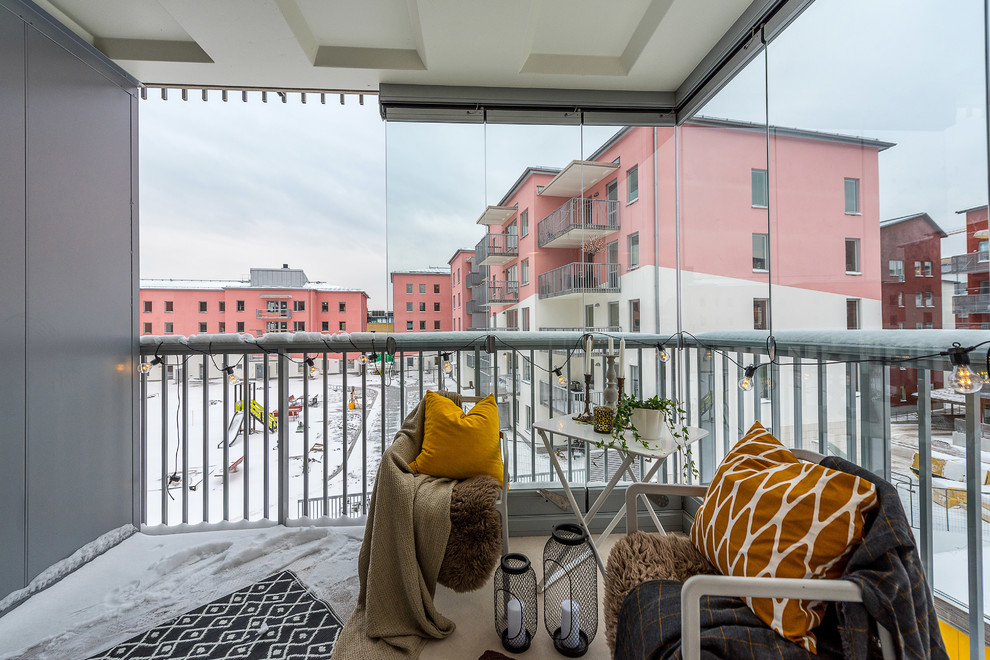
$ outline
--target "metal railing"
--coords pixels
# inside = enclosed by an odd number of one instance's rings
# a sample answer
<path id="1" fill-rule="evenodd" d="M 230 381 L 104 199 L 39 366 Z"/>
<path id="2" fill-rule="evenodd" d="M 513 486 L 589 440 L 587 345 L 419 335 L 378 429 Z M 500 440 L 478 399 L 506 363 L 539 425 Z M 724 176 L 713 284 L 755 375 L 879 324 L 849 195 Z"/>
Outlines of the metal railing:
<path id="1" fill-rule="evenodd" d="M 538 243 L 541 248 L 573 230 L 596 230 L 597 235 L 619 231 L 619 204 L 618 200 L 572 198 L 556 209 L 537 224 Z"/>
<path id="2" fill-rule="evenodd" d="M 548 271 L 539 275 L 538 282 L 539 299 L 543 299 L 575 293 L 614 293 L 620 291 L 618 264 L 600 263 L 579 263 L 575 262 Z"/>
<path id="3" fill-rule="evenodd" d="M 950 260 L 942 263 L 942 274 L 965 273 L 980 271 L 986 271 L 990 272 L 990 252 L 986 251 L 976 252 L 952 256 Z"/>
<path id="4" fill-rule="evenodd" d="M 952 299 L 953 314 L 985 314 L 990 313 L 990 293 L 975 293 L 971 294 L 954 295 Z"/>
<path id="5" fill-rule="evenodd" d="M 261 309 L 256 309 L 256 319 L 292 319 L 292 310 L 286 309 L 269 310 Z"/>
<path id="6" fill-rule="evenodd" d="M 546 382 L 540 382 L 539 400 L 541 406 L 551 406 L 555 414 L 566 414 L 583 412 L 585 398 L 584 387 L 575 379 L 568 388 L 555 383 L 552 386 Z M 589 401 L 592 406 L 603 404 L 603 391 L 591 391 Z"/>
<path id="7" fill-rule="evenodd" d="M 518 256 L 518 238 L 516 234 L 498 233 L 491 233 L 485 235 L 475 247 L 475 263 L 481 266 L 487 265 L 490 258 L 497 258 L 499 262 Z"/>
<path id="8" fill-rule="evenodd" d="M 506 281 L 490 280 L 479 287 L 481 291 L 479 305 L 484 306 L 495 304 L 515 304 L 518 300 L 518 282 L 514 281 Z"/>
<path id="9" fill-rule="evenodd" d="M 587 327 L 580 326 L 560 327 L 544 327 L 542 326 L 538 329 L 542 332 L 573 331 L 606 333 L 614 333 L 621 332 L 622 330 L 621 326 L 609 326 Z"/>
<path id="10" fill-rule="evenodd" d="M 219 529 L 231 524 L 307 524 L 315 518 L 364 516 L 380 458 L 404 418 L 430 389 L 448 389 L 468 394 L 495 394 L 509 447 L 510 481 L 538 485 L 557 480 L 543 446 L 528 427 L 574 405 L 567 388 L 557 388 L 557 368 L 568 383 L 582 378 L 582 332 L 488 332 L 466 338 L 465 333 L 396 333 L 394 362 L 361 364 L 360 357 L 385 350 L 386 338 L 379 334 L 321 335 L 314 333 L 279 333 L 258 338 L 141 337 L 141 356 L 148 361 L 157 354 L 163 360 L 140 379 L 141 517 L 146 527 L 164 530 Z M 670 458 L 657 474 L 657 480 L 709 481 L 724 454 L 759 420 L 787 445 L 842 456 L 890 480 L 906 470 L 904 455 L 920 454 L 920 476 L 907 495 L 923 565 L 932 577 L 935 529 L 941 542 L 965 551 L 970 587 L 983 584 L 984 506 L 966 507 L 966 502 L 982 502 L 980 396 L 967 395 L 961 408 L 964 432 L 933 429 L 931 373 L 951 368 L 940 353 L 956 341 L 967 347 L 990 338 L 989 332 L 970 330 L 775 332 L 775 360 L 769 361 L 766 332 L 707 332 L 670 342 L 669 334 L 609 333 L 626 341 L 627 393 L 642 397 L 656 394 L 677 399 L 686 411 L 688 425 L 704 428 L 709 434 Z M 591 488 L 618 465 L 614 453 L 555 443 L 555 451 L 573 488 Z M 964 499 L 956 498 L 947 524 L 930 475 L 934 443 L 940 452 L 955 452 L 965 464 Z M 890 368 L 911 357 L 919 378 L 916 414 L 892 422 L 889 396 Z M 739 390 L 737 382 L 747 364 L 760 364 L 752 391 Z M 971 603 L 973 623 L 983 620 L 982 597 L 955 597 Z M 674 357 L 661 363 L 654 346 L 663 341 Z M 601 357 L 593 361 L 596 384 L 606 381 Z M 232 386 L 222 369 L 230 365 L 240 382 Z M 597 333 L 593 349 L 597 355 L 606 339 Z M 277 412 L 275 426 L 249 420 L 268 419 Z M 305 358 L 311 358 L 319 373 L 312 377 Z M 494 354 L 486 352 L 487 337 L 494 336 Z M 237 419 L 238 407 L 258 414 Z M 698 471 L 693 477 L 684 471 L 690 461 Z M 450 372 L 445 372 L 443 354 L 449 352 Z"/>

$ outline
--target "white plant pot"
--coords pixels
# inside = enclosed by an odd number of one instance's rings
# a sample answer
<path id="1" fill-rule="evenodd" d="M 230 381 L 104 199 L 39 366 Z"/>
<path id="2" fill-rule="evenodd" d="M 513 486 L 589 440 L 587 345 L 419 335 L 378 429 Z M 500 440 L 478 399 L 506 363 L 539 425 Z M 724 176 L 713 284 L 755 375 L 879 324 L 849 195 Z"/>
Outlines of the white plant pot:
<path id="1" fill-rule="evenodd" d="M 664 436 L 664 420 L 662 411 L 649 409 L 636 408 L 631 411 L 631 420 L 642 440 L 651 441 L 658 441 Z"/>

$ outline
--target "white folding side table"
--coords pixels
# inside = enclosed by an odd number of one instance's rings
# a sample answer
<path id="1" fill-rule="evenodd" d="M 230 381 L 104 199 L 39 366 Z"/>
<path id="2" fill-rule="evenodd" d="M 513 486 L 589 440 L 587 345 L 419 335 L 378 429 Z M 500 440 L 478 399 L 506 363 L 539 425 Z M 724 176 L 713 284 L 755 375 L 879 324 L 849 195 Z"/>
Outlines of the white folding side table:
<path id="1" fill-rule="evenodd" d="M 585 443 L 585 451 L 589 451 L 596 443 L 611 439 L 609 435 L 595 432 L 592 425 L 575 421 L 571 415 L 562 415 L 547 420 L 534 423 L 533 428 L 540 436 L 547 450 L 553 467 L 557 473 L 571 508 L 588 538 L 600 570 L 604 576 L 605 568 L 598 547 L 611 532 L 625 513 L 625 503 L 619 510 L 596 541 L 590 531 L 589 523 L 595 518 L 605 501 L 626 471 L 634 482 L 639 482 L 630 466 L 636 458 L 653 459 L 653 464 L 644 476 L 644 481 L 651 480 L 669 455 L 678 450 L 672 435 L 657 441 L 648 441 L 652 447 L 647 447 L 641 442 L 634 439 L 631 432 L 626 435 L 627 450 L 617 449 L 622 458 L 621 464 L 586 514 L 581 514 L 565 472 L 562 468 L 554 450 L 550 435 L 558 435 Z M 708 435 L 707 431 L 698 427 L 688 427 L 688 442 L 692 443 Z M 662 529 L 659 520 L 650 505 L 646 507 L 658 528 Z"/>

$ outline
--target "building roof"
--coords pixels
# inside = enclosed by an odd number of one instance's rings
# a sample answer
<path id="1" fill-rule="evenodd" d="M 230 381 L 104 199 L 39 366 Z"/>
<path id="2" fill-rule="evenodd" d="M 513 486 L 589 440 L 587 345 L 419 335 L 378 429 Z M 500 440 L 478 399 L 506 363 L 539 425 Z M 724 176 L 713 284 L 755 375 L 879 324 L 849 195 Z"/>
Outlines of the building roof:
<path id="1" fill-rule="evenodd" d="M 498 205 L 503 206 L 507 203 L 508 199 L 512 196 L 525 180 L 534 174 L 543 174 L 551 176 L 557 175 L 561 170 L 561 168 L 557 168 L 541 166 L 528 166 L 521 174 L 499 201 Z"/>
<path id="2" fill-rule="evenodd" d="M 947 233 L 935 222 L 927 212 L 922 212 L 880 221 L 880 227 L 884 228 L 910 220 L 915 219 L 921 219 L 928 222 L 942 238 L 947 237 Z"/>
<path id="3" fill-rule="evenodd" d="M 448 262 L 450 264 L 456 259 L 459 254 L 463 253 L 467 253 L 472 255 L 476 252 L 474 248 L 458 248 L 453 254 Z"/>
<path id="4" fill-rule="evenodd" d="M 984 205 L 980 205 L 956 211 L 957 214 L 964 214 L 972 211 L 981 210 L 987 208 L 987 204 L 982 204 Z"/>
<path id="5" fill-rule="evenodd" d="M 336 286 L 322 282 L 310 281 L 299 287 L 269 286 L 255 285 L 249 280 L 204 280 L 182 279 L 149 279 L 140 279 L 140 289 L 181 290 L 213 290 L 236 289 L 273 289 L 278 288 L 311 290 L 327 292 L 352 292 L 367 295 L 362 289 Z"/>
<path id="6" fill-rule="evenodd" d="M 396 275 L 415 275 L 438 276 L 450 276 L 450 266 L 431 266 L 423 269 L 416 269 L 396 271 L 392 271 L 390 274 L 390 280 L 393 281 Z"/>
<path id="7" fill-rule="evenodd" d="M 777 136 L 792 137 L 826 141 L 854 145 L 876 147 L 880 152 L 897 145 L 895 143 L 870 138 L 818 131 L 770 125 L 770 130 Z M 695 125 L 713 127 L 721 127 L 749 131 L 764 132 L 768 129 L 765 124 L 710 117 L 697 116 L 687 121 L 684 125 Z"/>

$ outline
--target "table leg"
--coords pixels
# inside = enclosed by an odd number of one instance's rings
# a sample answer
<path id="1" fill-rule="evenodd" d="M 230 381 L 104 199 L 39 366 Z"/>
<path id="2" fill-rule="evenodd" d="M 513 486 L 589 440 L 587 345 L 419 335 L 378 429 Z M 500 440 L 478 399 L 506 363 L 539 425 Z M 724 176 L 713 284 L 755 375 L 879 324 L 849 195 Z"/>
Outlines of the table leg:
<path id="1" fill-rule="evenodd" d="M 596 545 L 601 543 L 612 531 L 625 514 L 626 510 L 626 506 L 624 503 L 599 537 Z M 654 512 L 648 500 L 645 496 L 641 496 L 653 520 L 659 531 L 666 533 Z M 664 461 L 657 461 L 644 476 L 644 482 L 650 481 L 662 465 Z M 622 468 L 616 474 L 621 475 L 632 461 L 632 457 L 627 455 Z M 631 470 L 629 473 L 634 483 L 639 483 L 634 474 Z"/>
<path id="2" fill-rule="evenodd" d="M 557 473 L 569 503 L 572 509 L 588 539 L 590 548 L 603 575 L 605 572 L 605 567 L 594 541 L 587 523 L 586 517 L 582 515 L 573 494 L 569 483 L 563 470 L 560 465 L 549 439 L 543 430 L 539 429 L 538 431 L 550 457 L 551 464 Z"/>

